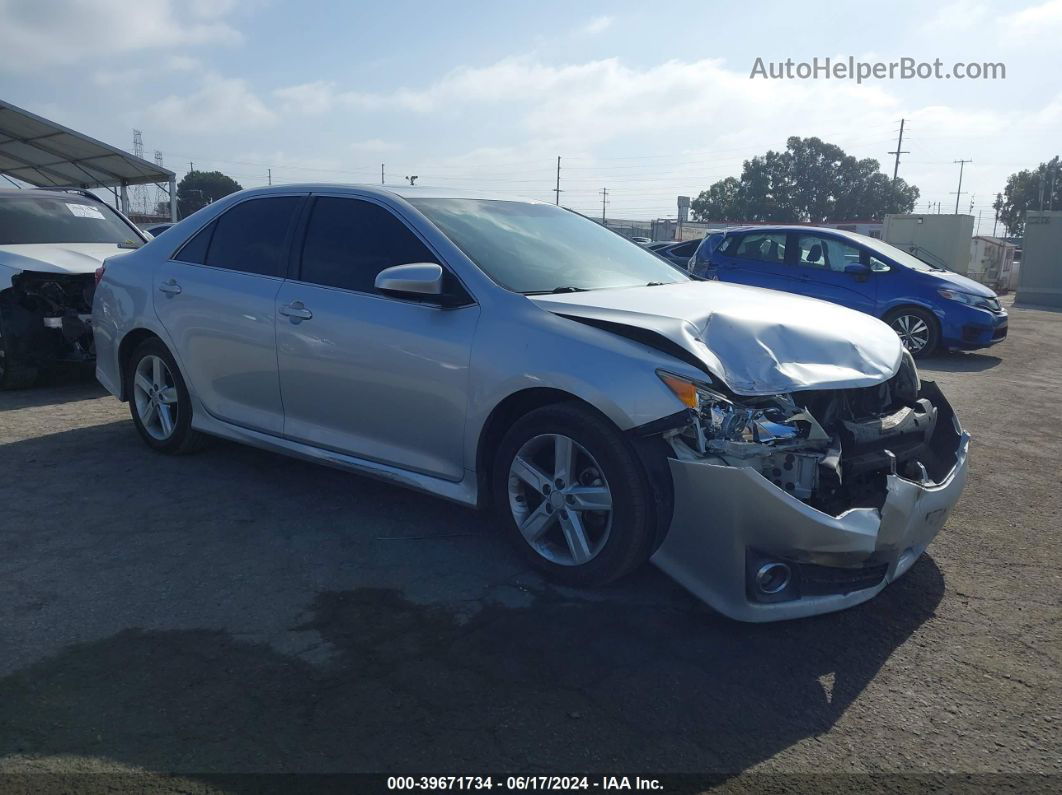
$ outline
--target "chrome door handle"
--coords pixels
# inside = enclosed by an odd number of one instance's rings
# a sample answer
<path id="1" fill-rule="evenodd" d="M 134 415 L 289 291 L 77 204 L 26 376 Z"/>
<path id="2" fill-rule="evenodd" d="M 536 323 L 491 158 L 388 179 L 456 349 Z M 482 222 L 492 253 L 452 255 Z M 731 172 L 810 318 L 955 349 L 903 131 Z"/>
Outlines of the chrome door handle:
<path id="1" fill-rule="evenodd" d="M 170 295 L 176 295 L 182 293 L 182 288 L 173 278 L 159 285 L 159 290 L 164 293 Z"/>
<path id="2" fill-rule="evenodd" d="M 311 319 L 313 316 L 312 312 L 303 305 L 301 301 L 296 301 L 286 305 L 282 305 L 279 309 L 279 313 L 290 318 L 302 320 Z"/>

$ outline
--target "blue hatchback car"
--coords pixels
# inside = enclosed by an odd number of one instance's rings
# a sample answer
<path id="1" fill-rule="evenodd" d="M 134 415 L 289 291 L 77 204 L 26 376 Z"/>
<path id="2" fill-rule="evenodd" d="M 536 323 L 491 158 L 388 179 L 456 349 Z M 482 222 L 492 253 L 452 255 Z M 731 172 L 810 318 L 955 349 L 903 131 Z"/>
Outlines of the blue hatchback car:
<path id="1" fill-rule="evenodd" d="M 760 226 L 734 229 L 706 236 L 689 262 L 689 269 L 695 276 L 780 290 L 826 300 L 876 316 L 891 325 L 913 356 L 924 356 L 937 349 L 976 349 L 998 344 L 1007 336 L 1008 316 L 992 290 L 968 278 L 931 265 L 898 248 L 875 239 L 835 229 L 799 226 Z"/>

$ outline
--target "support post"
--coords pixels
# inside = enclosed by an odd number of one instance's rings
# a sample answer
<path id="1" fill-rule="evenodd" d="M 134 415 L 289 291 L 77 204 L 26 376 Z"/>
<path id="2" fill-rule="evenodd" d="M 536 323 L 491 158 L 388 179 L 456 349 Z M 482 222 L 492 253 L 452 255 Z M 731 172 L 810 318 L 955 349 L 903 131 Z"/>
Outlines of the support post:
<path id="1" fill-rule="evenodd" d="M 170 218 L 171 222 L 176 223 L 178 219 L 177 212 L 176 178 L 174 176 L 169 179 L 170 209 Z"/>

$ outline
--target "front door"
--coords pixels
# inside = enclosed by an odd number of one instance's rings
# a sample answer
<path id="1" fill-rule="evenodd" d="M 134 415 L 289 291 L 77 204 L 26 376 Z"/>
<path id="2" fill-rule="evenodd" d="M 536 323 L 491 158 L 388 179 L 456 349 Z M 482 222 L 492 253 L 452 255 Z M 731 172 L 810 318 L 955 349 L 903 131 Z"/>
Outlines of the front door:
<path id="1" fill-rule="evenodd" d="M 804 295 L 829 301 L 870 314 L 876 314 L 876 280 L 868 269 L 861 273 L 845 272 L 848 265 L 861 265 L 861 251 L 859 247 L 841 238 L 823 234 L 805 234 L 793 233 L 797 274 L 797 291 Z"/>
<path id="2" fill-rule="evenodd" d="M 751 231 L 728 237 L 724 246 L 716 251 L 712 258 L 719 280 L 784 291 L 794 292 L 795 268 L 787 262 L 787 236 L 785 232 Z"/>
<path id="3" fill-rule="evenodd" d="M 480 309 L 470 300 L 455 308 L 393 297 L 376 291 L 373 283 L 378 272 L 392 265 L 439 261 L 420 238 L 387 208 L 372 202 L 348 197 L 318 196 L 314 200 L 306 226 L 298 279 L 284 283 L 277 298 L 277 345 L 281 389 L 285 411 L 285 435 L 293 440 L 456 481 L 464 476 L 463 446 L 471 345 Z M 461 289 L 449 273 L 455 291 Z"/>
<path id="4" fill-rule="evenodd" d="M 154 305 L 158 317 L 173 341 L 174 353 L 190 388 L 210 414 L 232 424 L 279 435 L 282 431 L 283 417 L 276 360 L 275 333 L 275 300 L 283 282 L 290 234 L 302 195 L 259 197 L 239 203 L 222 214 L 181 248 L 174 257 L 154 270 Z"/>

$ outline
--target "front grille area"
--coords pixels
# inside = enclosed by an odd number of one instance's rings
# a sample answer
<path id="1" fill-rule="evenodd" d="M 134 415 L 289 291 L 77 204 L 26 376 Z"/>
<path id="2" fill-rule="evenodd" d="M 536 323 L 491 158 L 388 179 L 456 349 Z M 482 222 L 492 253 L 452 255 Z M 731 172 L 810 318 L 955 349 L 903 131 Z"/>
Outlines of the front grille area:
<path id="1" fill-rule="evenodd" d="M 822 566 L 813 564 L 798 564 L 800 588 L 801 594 L 806 596 L 844 594 L 876 586 L 881 583 L 886 574 L 888 565 L 883 563 L 861 568 L 842 568 Z"/>
<path id="2" fill-rule="evenodd" d="M 1006 324 L 995 329 L 993 333 L 993 340 L 1000 340 L 1006 338 L 1008 331 L 1008 327 Z"/>

